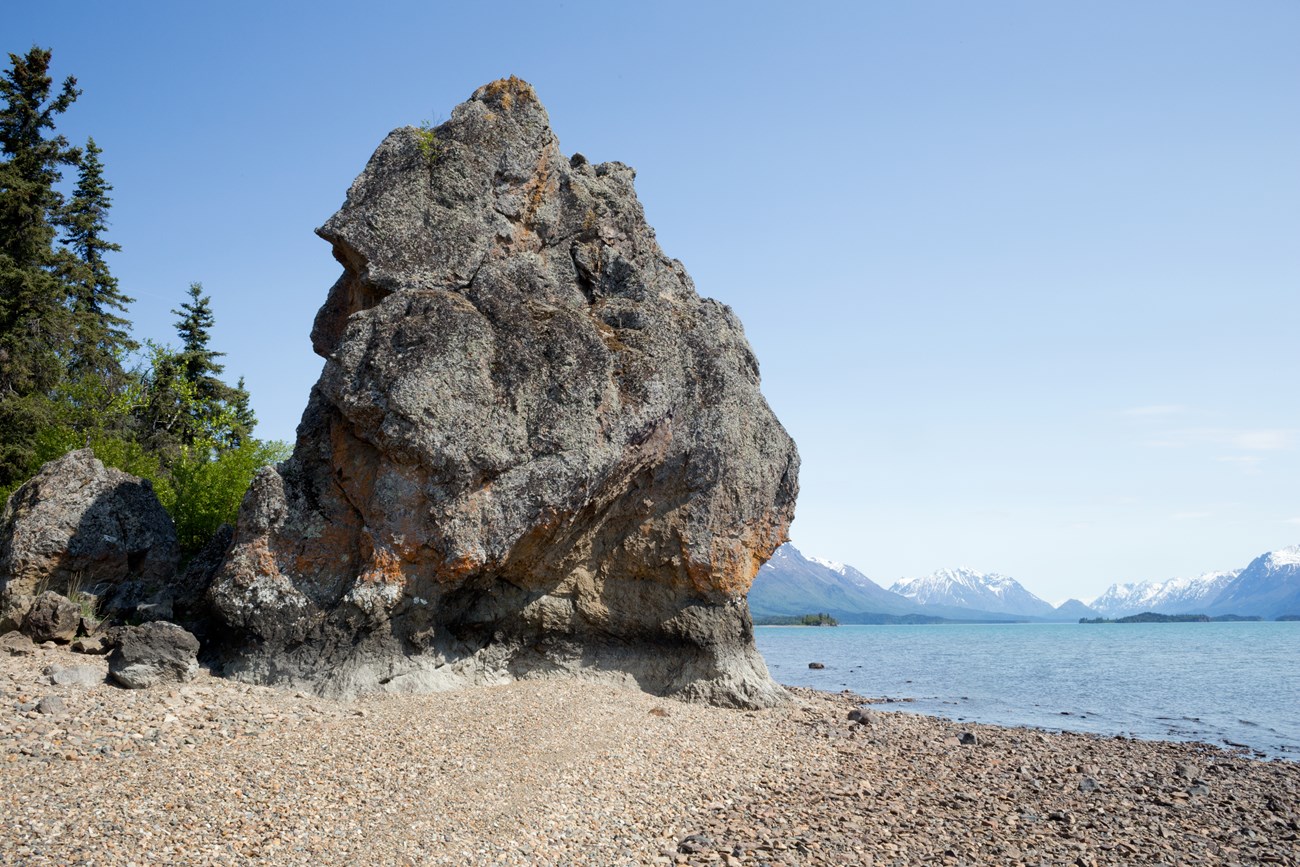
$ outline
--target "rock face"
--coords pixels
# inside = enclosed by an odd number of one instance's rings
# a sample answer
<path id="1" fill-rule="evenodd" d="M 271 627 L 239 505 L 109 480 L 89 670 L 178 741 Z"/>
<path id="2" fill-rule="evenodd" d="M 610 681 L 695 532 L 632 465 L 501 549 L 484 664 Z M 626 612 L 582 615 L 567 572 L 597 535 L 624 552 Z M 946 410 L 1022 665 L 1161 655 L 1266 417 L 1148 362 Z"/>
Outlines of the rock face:
<path id="1" fill-rule="evenodd" d="M 565 158 L 530 85 L 513 78 L 482 87 L 437 130 L 397 129 L 384 140 L 350 190 L 344 207 L 319 230 L 345 269 L 317 316 L 311 340 L 327 363 L 303 417 L 292 459 L 257 476 L 243 503 L 234 543 L 209 593 L 229 639 L 226 671 L 253 680 L 304 683 L 335 694 L 367 689 L 426 690 L 526 676 L 571 673 L 633 682 L 652 692 L 739 706 L 766 706 L 784 699 L 755 650 L 745 594 L 758 568 L 786 537 L 797 491 L 798 454 L 760 394 L 757 362 L 731 309 L 697 294 L 682 265 L 662 254 L 635 195 L 629 166 Z"/>
<path id="2" fill-rule="evenodd" d="M 178 567 L 179 551 L 173 524 L 154 493 L 149 482 L 102 465 L 89 449 L 74 451 L 48 464 L 11 496 L 0 519 L 0 599 L 7 608 L 41 588 L 67 595 L 77 591 L 92 593 L 111 607 L 116 601 L 125 608 L 170 580 Z"/>

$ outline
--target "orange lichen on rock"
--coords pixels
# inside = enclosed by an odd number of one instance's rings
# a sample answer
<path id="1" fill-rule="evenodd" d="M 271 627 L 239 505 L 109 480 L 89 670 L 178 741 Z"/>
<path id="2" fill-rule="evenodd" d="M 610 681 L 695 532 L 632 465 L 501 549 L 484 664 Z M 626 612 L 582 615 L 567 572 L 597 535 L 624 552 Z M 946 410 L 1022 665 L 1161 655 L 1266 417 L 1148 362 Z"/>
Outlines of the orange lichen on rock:
<path id="1" fill-rule="evenodd" d="M 406 578 L 402 560 L 391 550 L 385 547 L 378 547 L 373 550 L 367 567 L 358 577 L 359 582 L 371 584 L 379 584 L 400 585 L 405 583 Z"/>
<path id="2" fill-rule="evenodd" d="M 494 100 L 503 110 L 508 111 L 512 108 L 517 100 L 521 102 L 536 101 L 536 94 L 534 88 L 527 82 L 512 74 L 506 78 L 496 80 L 483 87 L 480 91 L 484 97 Z"/>
<path id="3" fill-rule="evenodd" d="M 434 572 L 434 576 L 440 583 L 448 585 L 455 585 L 477 572 L 483 565 L 482 561 L 468 555 L 460 555 L 443 561 Z"/>
<path id="4" fill-rule="evenodd" d="M 254 574 L 263 577 L 270 577 L 280 574 L 279 566 L 274 554 L 270 551 L 266 538 L 257 538 L 246 552 Z"/>

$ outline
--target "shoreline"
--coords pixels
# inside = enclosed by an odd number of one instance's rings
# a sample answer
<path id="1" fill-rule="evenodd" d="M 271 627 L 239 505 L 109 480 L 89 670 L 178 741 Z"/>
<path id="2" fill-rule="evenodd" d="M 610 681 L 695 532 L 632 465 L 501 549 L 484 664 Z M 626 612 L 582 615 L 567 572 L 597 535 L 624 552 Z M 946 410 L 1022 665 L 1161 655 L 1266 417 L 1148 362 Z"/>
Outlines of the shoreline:
<path id="1" fill-rule="evenodd" d="M 0 864 L 120 864 L 150 860 L 204 864 L 845 864 L 965 864 L 1300 863 L 1300 764 L 1255 760 L 1214 746 L 973 724 L 913 713 L 880 712 L 870 698 L 791 687 L 792 705 L 767 711 L 739 711 L 685 704 L 615 687 L 567 680 L 537 680 L 430 695 L 372 694 L 347 703 L 224 680 L 202 672 L 192 683 L 142 692 L 103 684 L 104 659 L 45 647 L 26 657 L 0 656 L 0 799 L 8 819 L 0 841 Z M 91 686 L 53 686 L 43 670 L 80 665 L 101 675 Z M 23 709 L 47 696 L 62 700 L 62 713 Z M 848 719 L 863 702 L 865 723 Z"/>
<path id="2" fill-rule="evenodd" d="M 756 641 L 774 676 L 782 681 L 833 691 L 849 688 L 863 694 L 915 698 L 911 710 L 958 720 L 1183 742 L 1198 741 L 1231 748 L 1243 746 L 1266 757 L 1300 761 L 1300 730 L 1294 708 L 1300 677 L 1294 663 L 1300 653 L 1300 634 L 1287 623 L 1134 625 L 1112 633 L 1094 633 L 1095 627 L 1060 624 L 954 628 L 951 633 L 918 628 L 899 633 L 870 626 L 847 626 L 825 635 L 756 629 Z M 826 664 L 825 670 L 806 670 L 812 660 Z"/>

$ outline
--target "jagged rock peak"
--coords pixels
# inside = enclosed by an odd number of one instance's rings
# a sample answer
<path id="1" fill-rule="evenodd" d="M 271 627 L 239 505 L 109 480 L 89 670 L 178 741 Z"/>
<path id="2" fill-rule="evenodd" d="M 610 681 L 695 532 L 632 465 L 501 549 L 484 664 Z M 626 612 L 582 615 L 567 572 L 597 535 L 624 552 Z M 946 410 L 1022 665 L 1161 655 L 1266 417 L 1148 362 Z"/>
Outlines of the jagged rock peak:
<path id="1" fill-rule="evenodd" d="M 304 414 L 292 460 L 257 477 L 242 508 L 234 545 L 213 586 L 212 599 L 230 631 L 229 669 L 248 678 L 309 683 L 324 691 L 439 688 L 464 683 L 561 673 L 622 679 L 657 693 L 756 707 L 783 700 L 755 650 L 745 594 L 760 565 L 786 537 L 798 488 L 796 448 L 761 397 L 757 362 L 730 307 L 699 297 L 682 264 L 663 255 L 636 197 L 630 167 L 565 157 L 531 86 L 514 77 L 483 86 L 436 129 L 406 127 L 390 132 L 349 190 L 344 207 L 318 230 L 345 269 L 316 318 L 311 339 L 327 363 Z"/>

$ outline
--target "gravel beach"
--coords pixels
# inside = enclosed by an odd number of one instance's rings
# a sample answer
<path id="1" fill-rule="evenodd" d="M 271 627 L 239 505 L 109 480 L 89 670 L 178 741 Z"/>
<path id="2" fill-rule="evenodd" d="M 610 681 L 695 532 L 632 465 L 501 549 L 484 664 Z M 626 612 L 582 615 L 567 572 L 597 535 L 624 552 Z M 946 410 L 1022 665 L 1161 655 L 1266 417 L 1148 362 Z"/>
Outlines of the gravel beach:
<path id="1" fill-rule="evenodd" d="M 343 703 L 200 675 L 188 685 L 134 692 L 107 684 L 105 659 L 47 646 L 22 656 L 0 655 L 0 793 L 6 820 L 0 833 L 0 863 L 30 865 L 115 864 L 1075 864 L 1300 864 L 1300 764 L 1264 762 L 1204 745 L 1148 742 L 960 723 L 862 706 L 863 697 L 791 690 L 795 702 L 776 710 L 745 712 L 665 701 L 636 691 L 570 681 L 539 680 L 432 695 L 377 695 Z"/>

